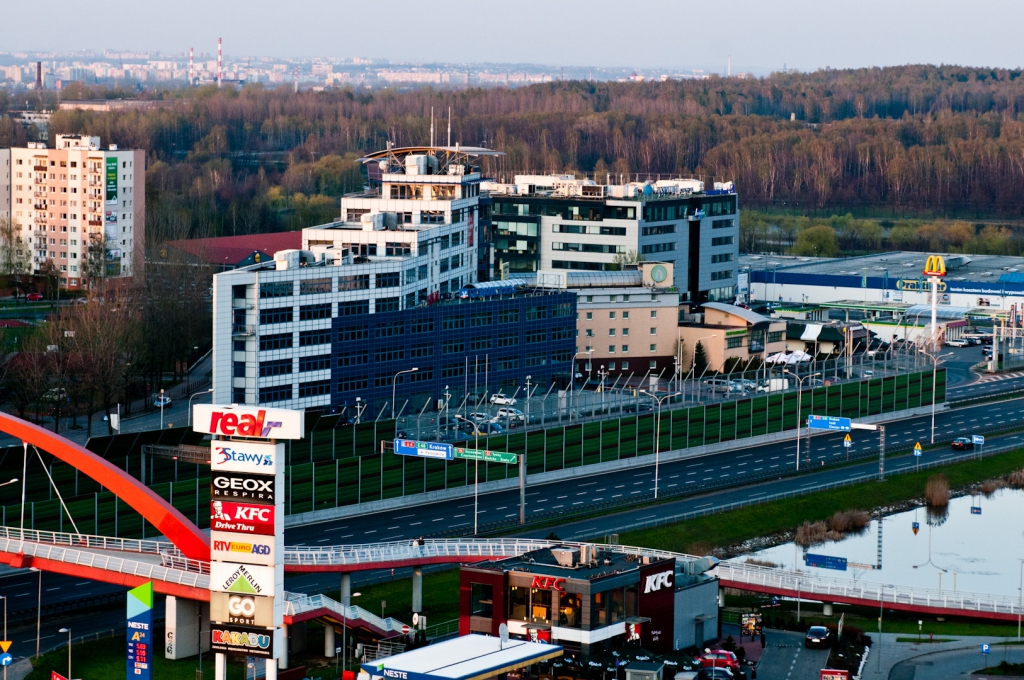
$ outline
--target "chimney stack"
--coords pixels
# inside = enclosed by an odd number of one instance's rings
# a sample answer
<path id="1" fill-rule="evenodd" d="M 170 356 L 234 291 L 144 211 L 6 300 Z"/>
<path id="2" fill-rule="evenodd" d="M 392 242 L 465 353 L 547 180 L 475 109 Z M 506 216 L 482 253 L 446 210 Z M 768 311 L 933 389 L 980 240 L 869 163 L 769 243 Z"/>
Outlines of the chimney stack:
<path id="1" fill-rule="evenodd" d="M 218 37 L 217 71 L 217 83 L 218 89 L 222 84 L 223 69 L 222 58 L 222 39 Z"/>
<path id="2" fill-rule="evenodd" d="M 190 86 L 194 85 L 194 49 L 190 47 L 189 57 L 189 61 L 188 78 Z"/>
<path id="3" fill-rule="evenodd" d="M 37 61 L 36 76 L 36 89 L 39 90 L 43 89 L 42 65 L 41 61 Z"/>
<path id="4" fill-rule="evenodd" d="M 296 65 L 293 72 L 293 92 L 298 94 L 299 89 L 299 85 L 298 66 Z"/>

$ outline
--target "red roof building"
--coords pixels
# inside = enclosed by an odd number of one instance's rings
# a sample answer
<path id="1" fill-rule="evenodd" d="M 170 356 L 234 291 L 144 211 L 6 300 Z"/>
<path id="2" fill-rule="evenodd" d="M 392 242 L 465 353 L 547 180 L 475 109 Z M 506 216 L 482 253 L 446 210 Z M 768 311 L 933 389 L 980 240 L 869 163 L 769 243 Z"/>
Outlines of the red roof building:
<path id="1" fill-rule="evenodd" d="M 282 232 L 171 241 L 161 248 L 158 254 L 160 259 L 165 259 L 169 256 L 168 247 L 182 251 L 195 258 L 214 266 L 217 271 L 225 271 L 273 259 L 275 252 L 290 249 L 302 249 L 302 231 L 297 231 Z"/>

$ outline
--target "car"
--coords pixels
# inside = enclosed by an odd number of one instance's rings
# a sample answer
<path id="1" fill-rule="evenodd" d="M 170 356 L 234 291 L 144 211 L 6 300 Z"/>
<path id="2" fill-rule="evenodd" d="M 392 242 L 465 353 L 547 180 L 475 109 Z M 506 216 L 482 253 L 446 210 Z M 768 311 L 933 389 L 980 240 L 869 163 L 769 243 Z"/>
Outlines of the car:
<path id="1" fill-rule="evenodd" d="M 37 292 L 28 293 L 25 297 L 26 301 L 39 301 L 43 300 L 43 295 Z"/>
<path id="2" fill-rule="evenodd" d="M 728 668 L 733 671 L 738 671 L 741 667 L 738 659 L 734 652 L 721 649 L 713 649 L 694 659 L 695 663 L 699 663 L 704 668 Z"/>
<path id="3" fill-rule="evenodd" d="M 730 381 L 724 379 L 712 378 L 704 381 L 703 385 L 712 392 L 727 393 L 731 390 Z"/>
<path id="4" fill-rule="evenodd" d="M 63 388 L 50 388 L 41 397 L 42 401 L 55 403 L 68 401 L 66 390 Z"/>
<path id="5" fill-rule="evenodd" d="M 982 344 L 982 342 L 981 338 L 972 336 L 967 338 L 968 341 L 971 346 L 977 346 Z"/>
<path id="6" fill-rule="evenodd" d="M 170 397 L 166 395 L 154 395 L 154 399 L 153 403 L 154 407 L 161 408 L 165 408 L 170 406 L 172 401 Z"/>
<path id="7" fill-rule="evenodd" d="M 697 676 L 698 680 L 733 680 L 739 676 L 729 668 L 725 667 L 709 667 L 698 670 Z"/>
<path id="8" fill-rule="evenodd" d="M 961 436 L 953 440 L 950 447 L 954 450 L 974 450 L 974 443 L 970 437 Z"/>
<path id="9" fill-rule="evenodd" d="M 490 421 L 492 417 L 489 413 L 483 412 L 472 412 L 468 414 L 468 420 L 473 422 L 480 423 Z"/>
<path id="10" fill-rule="evenodd" d="M 85 305 L 83 304 L 88 304 L 89 300 L 85 297 L 79 297 L 74 300 L 74 304 Z"/>
<path id="11" fill-rule="evenodd" d="M 812 388 L 819 387 L 823 387 L 825 384 L 823 380 L 819 378 L 812 378 L 805 380 L 806 386 Z"/>
<path id="12" fill-rule="evenodd" d="M 961 338 L 955 339 L 947 340 L 945 344 L 950 347 L 954 347 L 959 348 L 968 347 L 970 344 L 968 340 Z"/>
<path id="13" fill-rule="evenodd" d="M 521 411 L 517 409 L 508 407 L 502 407 L 497 410 L 496 414 L 496 418 L 500 420 L 508 420 L 526 422 L 526 415 Z"/>
<path id="14" fill-rule="evenodd" d="M 503 393 L 496 393 L 491 395 L 489 402 L 493 405 L 505 405 L 512 406 L 516 404 L 516 398 L 507 396 Z"/>
<path id="15" fill-rule="evenodd" d="M 506 434 L 505 428 L 501 424 L 490 422 L 483 422 L 481 423 L 468 423 L 468 429 L 464 428 L 464 430 L 468 435 L 484 437 L 494 435 Z"/>
<path id="16" fill-rule="evenodd" d="M 804 643 L 806 648 L 816 647 L 827 648 L 831 646 L 832 639 L 830 630 L 823 626 L 812 626 L 805 637 Z"/>
<path id="17" fill-rule="evenodd" d="M 754 380 L 742 378 L 734 381 L 742 385 L 744 389 L 752 391 L 757 389 L 757 382 Z"/>

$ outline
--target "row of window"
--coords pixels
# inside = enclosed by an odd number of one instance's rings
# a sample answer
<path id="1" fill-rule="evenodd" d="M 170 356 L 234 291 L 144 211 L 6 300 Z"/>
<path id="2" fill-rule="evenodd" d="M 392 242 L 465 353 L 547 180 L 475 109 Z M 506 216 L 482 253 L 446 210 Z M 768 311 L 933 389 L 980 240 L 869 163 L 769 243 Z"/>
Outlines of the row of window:
<path id="1" fill-rule="evenodd" d="M 723 280 L 727 280 L 732 278 L 733 274 L 732 270 L 720 270 L 722 271 L 711 272 L 710 279 L 713 281 Z"/>
<path id="2" fill-rule="evenodd" d="M 554 242 L 552 245 L 552 250 L 559 251 L 584 252 L 595 253 L 604 253 L 613 254 L 623 252 L 624 249 L 614 245 L 603 244 L 583 243 Z"/>
<path id="3" fill-rule="evenodd" d="M 641 251 L 643 254 L 647 254 L 676 251 L 676 245 L 673 241 L 668 243 L 664 243 L 646 244 L 641 246 Z"/>
<path id="4" fill-rule="evenodd" d="M 278 282 L 265 282 L 260 284 L 259 295 L 261 299 L 269 299 L 292 296 L 294 292 L 294 286 L 292 281 L 282 281 Z M 320 279 L 308 279 L 299 281 L 299 295 L 332 293 L 332 281 L 329 277 Z M 338 291 L 365 290 L 370 289 L 370 274 L 358 274 L 338 277 Z M 399 272 L 384 272 L 373 275 L 374 288 L 384 288 L 401 286 L 401 276 Z M 236 292 L 235 297 L 244 297 L 244 290 Z"/>
<path id="5" fill-rule="evenodd" d="M 557 233 L 582 234 L 609 236 L 626 236 L 628 230 L 624 227 L 610 227 L 595 225 L 585 225 L 559 224 L 552 226 L 552 232 Z"/>
<path id="6" fill-rule="evenodd" d="M 562 204 L 556 204 L 547 200 L 525 203 L 507 202 L 498 198 L 494 203 L 493 210 L 493 215 L 538 216 L 553 216 L 571 220 L 590 221 L 599 221 L 603 219 L 625 219 L 632 220 L 636 218 L 636 207 L 602 205 L 598 206 L 586 206 Z"/>
<path id="7" fill-rule="evenodd" d="M 721 237 L 716 237 L 712 238 L 711 243 L 712 246 L 719 246 L 730 245 L 734 244 L 735 240 L 735 236 L 725 236 Z"/>
<path id="8" fill-rule="evenodd" d="M 619 345 L 621 353 L 629 353 L 629 347 L 628 343 L 623 345 Z M 616 351 L 616 345 L 608 345 L 608 353 L 613 355 Z M 649 345 L 649 352 L 657 352 L 657 344 L 653 343 Z M 593 346 L 587 344 L 584 351 L 589 352 L 593 351 Z"/>
<path id="9" fill-rule="evenodd" d="M 266 351 L 293 348 L 293 333 L 281 333 L 261 336 L 259 340 L 259 350 Z M 315 329 L 317 330 L 301 331 L 299 334 L 299 346 L 301 347 L 325 344 L 330 344 L 331 340 L 331 329 Z"/>
<path id="10" fill-rule="evenodd" d="M 711 260 L 712 264 L 725 262 L 729 262 L 733 260 L 733 253 L 721 253 L 712 255 Z"/>
<path id="11" fill-rule="evenodd" d="M 608 319 L 616 319 L 617 311 L 608 311 Z M 629 311 L 622 311 L 621 319 L 625 320 L 630 318 Z M 658 318 L 658 310 L 650 310 L 650 318 Z M 593 320 L 593 312 L 586 312 L 586 320 Z M 623 295 L 624 301 L 627 301 L 629 296 Z M 612 302 L 617 301 L 613 299 Z"/>

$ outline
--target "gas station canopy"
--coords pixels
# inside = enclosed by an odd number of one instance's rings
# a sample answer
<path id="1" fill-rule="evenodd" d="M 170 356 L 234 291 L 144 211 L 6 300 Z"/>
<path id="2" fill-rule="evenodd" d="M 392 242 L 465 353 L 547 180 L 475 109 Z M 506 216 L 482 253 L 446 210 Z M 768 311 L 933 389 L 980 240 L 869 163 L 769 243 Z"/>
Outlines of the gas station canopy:
<path id="1" fill-rule="evenodd" d="M 562 656 L 563 650 L 562 646 L 512 639 L 503 643 L 499 637 L 470 634 L 361 665 L 360 680 L 482 680 L 529 666 L 535 663 Z"/>

